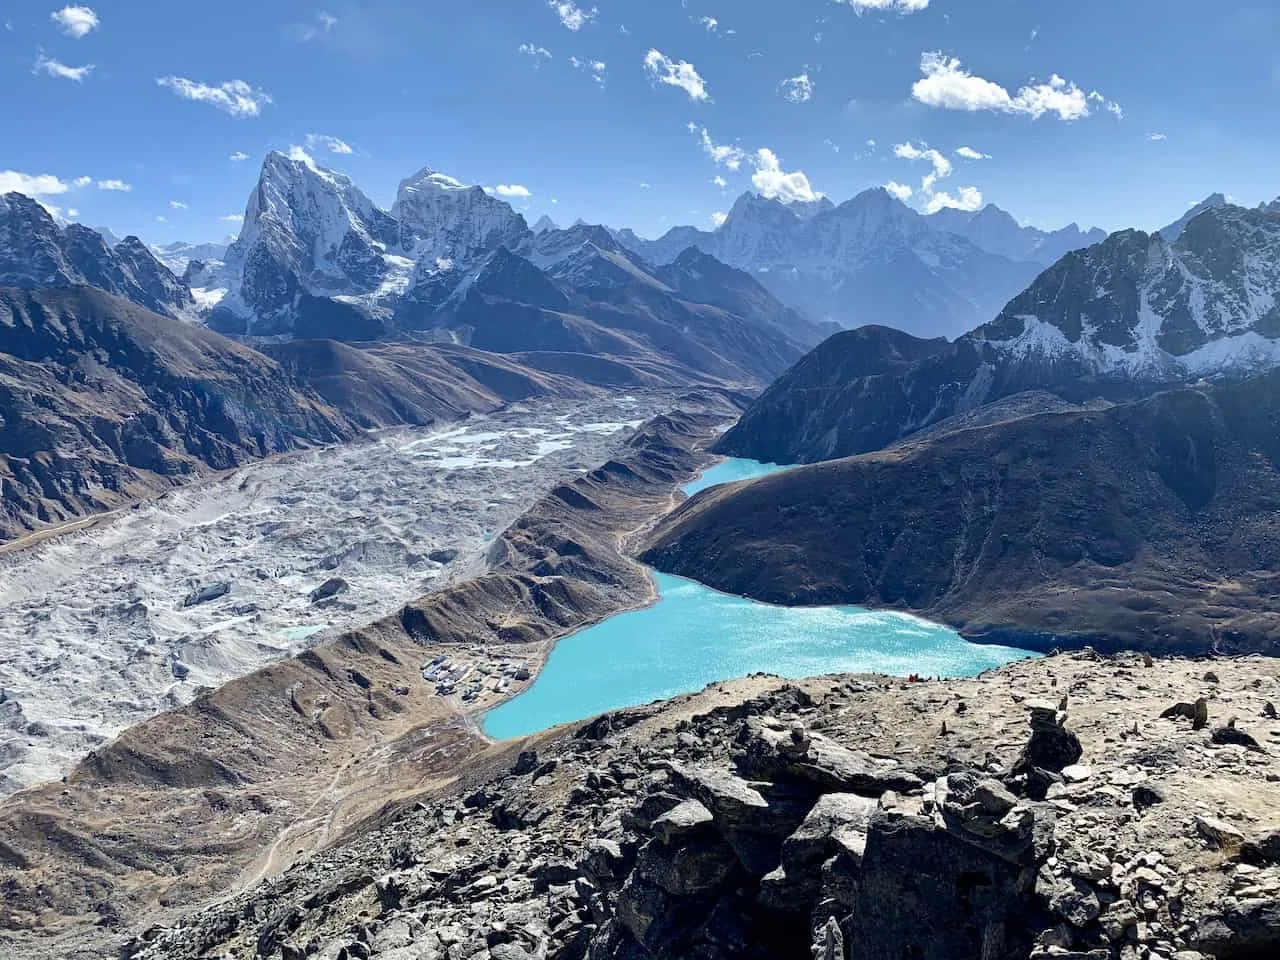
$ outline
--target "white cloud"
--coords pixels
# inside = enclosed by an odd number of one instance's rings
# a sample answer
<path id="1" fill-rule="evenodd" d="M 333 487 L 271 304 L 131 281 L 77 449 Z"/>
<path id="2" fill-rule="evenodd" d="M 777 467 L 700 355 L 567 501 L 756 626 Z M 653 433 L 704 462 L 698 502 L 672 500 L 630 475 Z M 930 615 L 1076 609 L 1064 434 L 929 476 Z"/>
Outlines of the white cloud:
<path id="1" fill-rule="evenodd" d="M 760 194 L 767 198 L 776 198 L 786 202 L 799 201 L 808 202 L 817 199 L 823 195 L 813 190 L 806 175 L 802 171 L 786 172 L 782 170 L 780 161 L 776 154 L 768 148 L 759 148 L 753 160 L 756 170 L 752 178 L 752 183 Z"/>
<path id="2" fill-rule="evenodd" d="M 991 159 L 991 155 L 980 152 L 968 146 L 961 146 L 954 151 L 956 155 L 962 158 L 970 160 L 978 160 Z"/>
<path id="3" fill-rule="evenodd" d="M 176 95 L 189 100 L 208 103 L 235 117 L 254 117 L 260 114 L 262 106 L 273 102 L 269 94 L 241 80 L 233 80 L 214 85 L 205 84 L 175 76 L 168 76 L 156 79 L 158 85 L 171 89 Z"/>
<path id="4" fill-rule="evenodd" d="M 72 184 L 75 188 L 83 188 L 92 184 L 93 178 L 89 176 L 80 176 L 75 179 Z"/>
<path id="5" fill-rule="evenodd" d="M 72 67 L 64 64 L 57 60 L 39 53 L 32 70 L 33 73 L 44 73 L 52 77 L 72 80 L 78 83 L 94 71 L 94 64 L 89 64 L 78 67 Z"/>
<path id="6" fill-rule="evenodd" d="M 579 7 L 571 0 L 548 0 L 548 5 L 558 16 L 562 25 L 571 31 L 577 31 L 595 19 L 598 12 L 597 8 L 593 7 L 589 10 L 585 10 Z"/>
<path id="7" fill-rule="evenodd" d="M 717 175 L 712 181 L 714 185 L 721 189 L 728 187 L 728 182 L 721 176 Z"/>
<path id="8" fill-rule="evenodd" d="M 316 18 L 326 30 L 332 29 L 339 21 L 337 17 L 326 11 L 321 10 L 317 13 Z"/>
<path id="9" fill-rule="evenodd" d="M 354 152 L 352 147 L 344 141 L 336 137 L 322 134 L 308 133 L 305 138 L 307 147 L 311 149 L 323 149 L 334 154 L 349 155 Z"/>
<path id="10" fill-rule="evenodd" d="M 1095 90 L 1088 93 L 1088 100 L 1102 105 L 1104 109 L 1111 113 L 1119 119 L 1124 120 L 1124 111 L 1120 104 L 1107 98 Z"/>
<path id="11" fill-rule="evenodd" d="M 168 203 L 170 207 L 177 210 L 187 210 L 189 205 L 185 202 L 181 201 L 172 200 Z"/>
<path id="12" fill-rule="evenodd" d="M 68 208 L 66 211 L 66 216 L 71 219 L 77 218 L 79 215 L 78 209 L 74 208 Z"/>
<path id="13" fill-rule="evenodd" d="M 953 170 L 952 162 L 937 150 L 907 142 L 895 145 L 893 150 L 896 157 L 913 161 L 918 160 L 927 160 L 933 165 L 933 173 L 929 182 L 949 176 Z"/>
<path id="14" fill-rule="evenodd" d="M 716 18 L 708 16 L 703 16 L 696 21 L 705 28 L 709 32 L 716 32 L 718 28 L 719 23 Z"/>
<path id="15" fill-rule="evenodd" d="M 237 163 L 249 159 L 249 155 L 241 151 L 236 151 L 230 155 L 230 160 Z"/>
<path id="16" fill-rule="evenodd" d="M 639 185 L 640 189 L 646 190 L 651 189 L 652 185 L 647 182 L 641 182 Z"/>
<path id="17" fill-rule="evenodd" d="M 912 96 L 918 101 L 932 107 L 973 112 L 988 111 L 1026 115 L 1036 119 L 1047 113 L 1056 114 L 1061 120 L 1070 121 L 1090 116 L 1089 99 L 1104 103 L 1113 112 L 1120 110 L 1119 105 L 1107 100 L 1095 91 L 1089 95 L 1076 85 L 1055 74 L 1045 83 L 1024 86 L 1014 95 L 997 83 L 971 74 L 963 68 L 959 60 L 936 51 L 922 54 L 920 64 L 923 77 L 912 85 Z"/>
<path id="18" fill-rule="evenodd" d="M 517 48 L 519 53 L 533 58 L 535 67 L 539 65 L 541 59 L 551 59 L 552 55 L 550 51 L 544 47 L 530 43 L 523 43 Z"/>
<path id="19" fill-rule="evenodd" d="M 797 76 L 785 79 L 779 85 L 785 99 L 793 103 L 801 103 L 806 102 L 812 98 L 814 85 L 807 72 L 803 72 Z"/>
<path id="20" fill-rule="evenodd" d="M 493 188 L 493 193 L 500 197 L 507 198 L 528 198 L 532 195 L 528 188 L 522 185 L 516 184 L 500 184 Z"/>
<path id="21" fill-rule="evenodd" d="M 716 144 L 705 127 L 699 128 L 696 124 L 690 123 L 687 128 L 692 132 L 700 131 L 700 141 L 703 151 L 718 165 L 722 165 L 733 171 L 737 171 L 746 156 L 745 152 L 735 145 L 725 144 Z"/>
<path id="22" fill-rule="evenodd" d="M 167 222 L 167 218 L 162 215 L 157 215 L 155 219 L 158 222 L 163 223 Z"/>
<path id="23" fill-rule="evenodd" d="M 692 101 L 708 101 L 709 97 L 704 79 L 699 75 L 695 67 L 686 61 L 675 61 L 669 58 L 656 49 L 650 49 L 643 60 L 646 71 L 652 79 L 663 84 L 674 86 L 684 90 Z"/>
<path id="24" fill-rule="evenodd" d="M 904 14 L 922 11 L 928 8 L 930 0 L 834 0 L 838 3 L 843 3 L 850 6 L 859 14 L 868 11 L 889 11 Z"/>
<path id="25" fill-rule="evenodd" d="M 603 86 L 606 79 L 606 73 L 607 65 L 604 61 L 584 59 L 574 56 L 569 58 L 571 65 L 576 69 L 587 71 L 592 75 L 594 81 L 598 84 Z"/>
<path id="26" fill-rule="evenodd" d="M 1147 135 L 1146 140 L 1153 142 L 1158 142 L 1167 140 L 1167 136 L 1165 133 L 1152 133 Z"/>
<path id="27" fill-rule="evenodd" d="M 50 17 L 59 27 L 63 33 L 77 39 L 82 38 L 98 27 L 100 22 L 97 13 L 87 6 L 70 5 L 52 13 Z"/>
<path id="28" fill-rule="evenodd" d="M 56 176 L 47 174 L 32 175 L 12 170 L 0 170 L 0 194 L 17 192 L 34 198 L 64 194 L 72 187 Z"/>
<path id="29" fill-rule="evenodd" d="M 243 214 L 230 214 L 220 217 L 219 219 L 224 222 L 235 223 L 242 223 L 244 218 Z"/>
<path id="30" fill-rule="evenodd" d="M 300 162 L 305 164 L 312 169 L 316 169 L 316 164 L 314 159 L 302 146 L 296 145 L 291 145 L 287 153 L 288 158 L 295 162 Z"/>
<path id="31" fill-rule="evenodd" d="M 97 189 L 112 192 L 129 192 L 133 189 L 131 184 L 118 179 L 106 179 L 97 181 Z"/>
<path id="32" fill-rule="evenodd" d="M 721 227 L 727 219 L 727 214 L 722 211 L 715 211 L 710 216 L 710 220 L 714 227 Z"/>
<path id="33" fill-rule="evenodd" d="M 895 181 L 890 181 L 884 185 L 884 189 L 897 199 L 904 202 L 910 199 L 913 195 L 914 191 L 909 185 L 902 184 Z"/>
<path id="34" fill-rule="evenodd" d="M 953 196 L 945 192 L 934 193 L 930 198 L 926 206 L 926 212 L 932 214 L 946 208 L 950 208 L 967 212 L 975 212 L 983 207 L 983 196 L 977 188 L 969 186 L 963 186 L 957 189 L 957 194 Z"/>

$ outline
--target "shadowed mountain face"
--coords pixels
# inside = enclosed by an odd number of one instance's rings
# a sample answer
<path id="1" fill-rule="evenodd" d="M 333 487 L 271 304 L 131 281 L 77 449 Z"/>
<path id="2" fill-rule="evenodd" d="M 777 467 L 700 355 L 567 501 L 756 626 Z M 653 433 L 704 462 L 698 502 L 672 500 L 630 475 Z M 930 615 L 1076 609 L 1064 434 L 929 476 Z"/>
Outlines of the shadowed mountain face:
<path id="1" fill-rule="evenodd" d="M 225 469 L 255 458 L 308 445 L 348 439 L 355 433 L 350 423 L 311 392 L 294 386 L 278 365 L 259 354 L 200 327 L 171 320 L 96 289 L 82 287 L 63 290 L 0 289 L 0 474 L 4 489 L 0 538 L 12 537 L 35 526 L 114 506 L 209 469 Z"/>
<path id="2" fill-rule="evenodd" d="M 62 228 L 39 203 L 19 193 L 0 195 L 0 285 L 30 288 L 71 286 L 85 284 L 122 296 L 155 312 L 177 317 L 190 315 L 195 304 L 190 291 L 136 236 L 117 241 L 113 249 L 98 231 L 73 223 Z"/>
<path id="3" fill-rule="evenodd" d="M 971 635 L 1047 648 L 1067 641 L 1175 652 L 1244 651 L 1280 653 L 1280 372 L 1255 379 L 1179 389 L 1099 409 L 1063 409 L 1021 417 L 1014 408 L 984 424 L 941 424 L 931 435 L 874 453 L 795 469 L 757 481 L 710 490 L 696 497 L 657 527 L 649 538 L 642 557 L 664 571 L 688 576 L 727 591 L 781 603 L 855 603 L 911 610 L 958 626 Z"/>
<path id="4" fill-rule="evenodd" d="M 950 345 L 915 341 L 907 352 L 885 356 L 862 337 L 843 336 L 830 339 L 779 379 L 720 442 L 720 452 L 769 460 L 809 462 L 868 452 L 950 417 L 1023 391 L 1045 389 L 1070 400 L 1137 397 L 1197 378 L 1265 371 L 1280 365 L 1280 215 L 1270 210 L 1211 205 L 1185 225 L 1175 240 L 1125 230 L 1088 249 L 1068 254 L 1007 305 L 996 319 Z"/>

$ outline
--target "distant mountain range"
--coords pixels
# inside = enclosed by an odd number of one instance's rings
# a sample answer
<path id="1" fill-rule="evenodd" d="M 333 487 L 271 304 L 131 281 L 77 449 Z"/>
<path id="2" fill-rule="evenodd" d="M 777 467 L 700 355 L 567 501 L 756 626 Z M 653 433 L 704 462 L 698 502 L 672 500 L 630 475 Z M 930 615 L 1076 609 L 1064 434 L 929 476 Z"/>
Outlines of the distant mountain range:
<path id="1" fill-rule="evenodd" d="M 1210 198 L 1189 221 L 1154 234 L 1122 230 L 1091 248 L 1066 254 L 990 321 L 952 343 L 920 340 L 895 331 L 867 329 L 843 333 L 827 341 L 777 381 L 721 440 L 722 452 L 786 462 L 832 459 L 873 450 L 953 416 L 1025 390 L 1044 389 L 1070 399 L 1133 396 L 1197 378 L 1255 373 L 1280 366 L 1280 204 L 1247 209 Z"/>
<path id="2" fill-rule="evenodd" d="M 723 224 L 713 232 L 678 226 L 656 241 L 644 240 L 627 229 L 616 233 L 621 243 L 653 262 L 664 263 L 692 245 L 724 262 L 752 274 L 779 299 L 811 318 L 848 328 L 879 323 L 921 336 L 957 336 L 995 315 L 1042 270 L 1070 250 L 1086 247 L 1105 238 L 1103 230 L 1081 231 L 1075 224 L 1052 233 L 1018 225 L 1011 216 L 993 205 L 974 213 L 948 210 L 929 216 L 921 215 L 879 187 L 864 192 L 837 206 L 825 198 L 806 204 L 788 204 L 747 192 L 737 200 Z"/>

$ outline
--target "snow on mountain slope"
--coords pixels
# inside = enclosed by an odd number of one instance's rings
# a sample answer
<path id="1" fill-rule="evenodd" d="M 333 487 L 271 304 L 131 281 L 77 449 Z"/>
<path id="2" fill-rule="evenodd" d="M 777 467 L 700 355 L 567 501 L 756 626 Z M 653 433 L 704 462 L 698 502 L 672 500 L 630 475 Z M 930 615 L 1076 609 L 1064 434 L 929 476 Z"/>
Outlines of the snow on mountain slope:
<path id="1" fill-rule="evenodd" d="M 756 277 L 774 295 L 815 322 L 832 322 L 849 327 L 878 323 L 897 327 L 924 336 L 956 336 L 990 318 L 1045 266 L 1029 252 L 1046 243 L 1046 234 L 1026 232 L 999 210 L 988 220 L 1007 218 L 1015 233 L 1002 239 L 1005 247 L 1017 247 L 1018 258 L 983 246 L 990 234 L 993 247 L 995 230 L 986 229 L 987 219 L 974 224 L 955 218 L 924 217 L 880 188 L 868 190 L 837 206 L 825 199 L 804 205 L 789 204 L 748 192 L 738 198 L 723 224 L 714 233 L 679 226 L 653 242 L 624 230 L 616 234 L 619 241 L 654 263 L 670 263 L 690 245 Z M 1052 259 L 1047 248 L 1038 255 Z"/>
<path id="2" fill-rule="evenodd" d="M 1164 239 L 1170 242 L 1175 241 L 1182 233 L 1188 223 L 1207 210 L 1214 209 L 1227 205 L 1226 197 L 1221 193 L 1214 193 L 1199 203 L 1192 206 L 1183 216 L 1173 223 L 1161 229 L 1159 233 Z"/>
<path id="3" fill-rule="evenodd" d="M 945 208 L 927 218 L 931 225 L 963 237 L 985 251 L 1019 261 L 1032 261 L 1047 267 L 1072 250 L 1081 249 L 1102 241 L 1108 234 L 1098 228 L 1083 230 L 1075 223 L 1055 231 L 1044 231 L 1034 227 L 1020 225 L 1010 214 L 993 204 L 988 204 L 979 211 L 971 212 Z"/>
<path id="4" fill-rule="evenodd" d="M 446 262 L 458 267 L 476 263 L 502 245 L 516 251 L 528 242 L 530 232 L 524 218 L 503 201 L 488 194 L 479 186 L 468 186 L 446 175 L 425 168 L 413 176 L 401 182 L 390 215 L 397 222 L 400 249 L 426 272 L 442 269 Z"/>
<path id="5" fill-rule="evenodd" d="M 179 241 L 152 247 L 152 253 L 168 268 L 177 275 L 183 275 L 192 261 L 204 263 L 224 260 L 229 244 L 225 243 L 195 243 Z"/>
<path id="6" fill-rule="evenodd" d="M 289 334 L 295 330 L 300 296 L 324 297 L 374 295 L 394 267 L 386 258 L 399 242 L 399 224 L 378 208 L 346 176 L 317 166 L 308 156 L 272 153 L 266 157 L 258 184 L 249 199 L 240 236 L 226 253 L 230 289 L 211 316 L 211 324 L 224 332 L 263 335 Z"/>
<path id="7" fill-rule="evenodd" d="M 190 319 L 195 305 L 190 291 L 135 237 L 127 237 L 112 248 L 98 231 L 73 223 L 61 227 L 42 205 L 23 194 L 10 193 L 0 197 L 0 286 L 45 287 L 93 286 L 124 297 L 151 310 L 174 317 Z"/>
<path id="8" fill-rule="evenodd" d="M 1209 203 L 1200 214 L 1188 221 L 1172 243 L 1159 235 L 1126 230 L 1087 250 L 1069 254 L 1008 305 L 999 318 L 973 334 L 1007 357 L 1051 363 L 1069 362 L 1092 374 L 1152 381 L 1270 368 L 1280 364 L 1280 212 Z"/>

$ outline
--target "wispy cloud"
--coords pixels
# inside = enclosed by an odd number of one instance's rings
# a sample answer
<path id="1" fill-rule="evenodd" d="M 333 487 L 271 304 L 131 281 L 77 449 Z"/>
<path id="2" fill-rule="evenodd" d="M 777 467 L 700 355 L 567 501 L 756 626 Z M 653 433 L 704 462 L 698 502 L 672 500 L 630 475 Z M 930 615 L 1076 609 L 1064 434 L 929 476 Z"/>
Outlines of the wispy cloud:
<path id="1" fill-rule="evenodd" d="M 76 67 L 68 66 L 55 59 L 47 57 L 41 52 L 37 57 L 32 72 L 38 74 L 43 73 L 49 76 L 79 82 L 83 81 L 95 68 L 93 64 Z"/>
<path id="2" fill-rule="evenodd" d="M 1165 133 L 1155 132 L 1147 135 L 1146 139 L 1151 142 L 1158 142 L 1167 140 L 1167 136 Z"/>
<path id="3" fill-rule="evenodd" d="M 723 225 L 727 219 L 727 214 L 722 211 L 715 211 L 710 216 L 710 220 L 713 226 L 717 228 Z"/>
<path id="4" fill-rule="evenodd" d="M 607 65 L 604 61 L 585 59 L 574 56 L 569 58 L 571 65 L 576 69 L 582 70 L 590 73 L 597 84 L 604 86 L 606 81 L 606 73 Z"/>
<path id="5" fill-rule="evenodd" d="M 690 131 L 699 135 L 699 141 L 704 152 L 718 165 L 722 165 L 732 171 L 738 170 L 746 156 L 745 150 L 735 145 L 715 143 L 707 129 L 691 122 L 686 126 Z"/>
<path id="6" fill-rule="evenodd" d="M 180 97 L 193 101 L 207 103 L 235 117 L 245 118 L 259 116 L 262 106 L 273 102 L 271 96 L 241 80 L 233 80 L 210 85 L 175 76 L 157 78 L 156 83 L 171 90 Z"/>
<path id="7" fill-rule="evenodd" d="M 57 24 L 63 33 L 77 39 L 83 38 L 99 26 L 100 21 L 98 15 L 93 9 L 86 6 L 68 5 L 50 14 L 50 18 Z"/>
<path id="8" fill-rule="evenodd" d="M 244 214 L 228 214 L 219 218 L 220 221 L 231 223 L 242 223 L 244 219 Z"/>
<path id="9" fill-rule="evenodd" d="M 785 99 L 793 103 L 803 103 L 808 101 L 812 98 L 814 90 L 814 84 L 806 71 L 796 76 L 785 79 L 778 85 Z"/>
<path id="10" fill-rule="evenodd" d="M 553 55 L 549 50 L 544 47 L 530 43 L 523 43 L 517 48 L 518 52 L 533 59 L 535 68 L 540 66 L 541 60 L 546 59 L 551 59 Z"/>
<path id="11" fill-rule="evenodd" d="M 961 146 L 954 151 L 956 155 L 964 159 L 973 160 L 980 160 L 991 159 L 991 155 L 979 151 L 967 146 Z"/>
<path id="12" fill-rule="evenodd" d="M 249 155 L 242 151 L 236 151 L 230 155 L 229 159 L 233 162 L 237 163 L 249 159 Z"/>
<path id="13" fill-rule="evenodd" d="M 972 112 L 985 111 L 1025 115 L 1037 119 L 1046 114 L 1052 114 L 1067 122 L 1091 116 L 1090 101 L 1101 102 L 1115 114 L 1121 108 L 1095 91 L 1088 94 L 1077 85 L 1055 74 L 1047 82 L 1024 85 L 1014 95 L 999 84 L 968 72 L 956 58 L 935 51 L 922 54 L 919 68 L 924 76 L 913 84 L 912 95 L 916 100 L 931 107 Z"/>
<path id="14" fill-rule="evenodd" d="M 179 210 L 186 210 L 189 206 L 186 202 L 174 200 L 169 201 L 169 205 L 172 209 Z"/>
<path id="15" fill-rule="evenodd" d="M 579 7 L 571 0 L 548 0 L 548 7 L 555 12 L 563 26 L 572 31 L 577 31 L 595 19 L 598 13 L 597 8 L 593 7 L 588 10 Z"/>
<path id="16" fill-rule="evenodd" d="M 292 24 L 286 28 L 286 33 L 290 38 L 299 43 L 309 43 L 331 32 L 340 21 L 337 17 L 325 10 L 317 11 L 311 21 Z"/>
<path id="17" fill-rule="evenodd" d="M 774 198 L 789 202 L 809 202 L 819 198 L 823 195 L 814 191 L 806 175 L 801 171 L 786 172 L 782 169 L 780 160 L 770 148 L 759 148 L 753 160 L 756 170 L 752 178 L 752 183 L 760 194 L 767 198 Z"/>
<path id="18" fill-rule="evenodd" d="M 349 155 L 354 152 L 353 148 L 340 138 L 324 134 L 308 133 L 305 139 L 307 147 L 311 149 L 322 149 L 334 154 Z"/>
<path id="19" fill-rule="evenodd" d="M 720 189 L 724 189 L 728 186 L 728 182 L 722 176 L 718 175 L 713 178 L 712 183 Z"/>
<path id="20" fill-rule="evenodd" d="M 531 192 L 527 187 L 517 184 L 500 184 L 492 188 L 491 192 L 502 198 L 513 198 L 526 199 L 532 196 Z"/>
<path id="21" fill-rule="evenodd" d="M 118 179 L 105 179 L 97 181 L 97 189 L 112 192 L 131 192 L 133 188 L 131 184 Z"/>
<path id="22" fill-rule="evenodd" d="M 685 91 L 691 101 L 706 101 L 710 99 L 705 82 L 693 65 L 686 61 L 674 61 L 656 49 L 650 49 L 644 59 L 645 69 L 651 79 L 663 84 L 674 86 Z"/>
<path id="23" fill-rule="evenodd" d="M 948 177 L 955 171 L 952 162 L 938 150 L 910 142 L 894 145 L 894 156 L 911 161 L 928 161 L 932 170 L 922 178 L 919 194 L 924 202 L 926 212 L 933 213 L 945 208 L 950 208 L 967 211 L 975 211 L 981 208 L 983 201 L 982 193 L 976 188 L 969 186 L 960 187 L 954 195 L 936 189 L 938 181 Z M 885 188 L 904 202 L 914 194 L 909 188 L 892 181 Z M 969 147 L 961 147 L 955 151 L 957 155 L 971 159 L 982 159 L 987 156 Z"/>
<path id="24" fill-rule="evenodd" d="M 928 8 L 930 0 L 834 0 L 838 3 L 842 3 L 851 7 L 859 14 L 870 11 L 875 12 L 895 12 L 901 14 L 918 12 Z"/>

